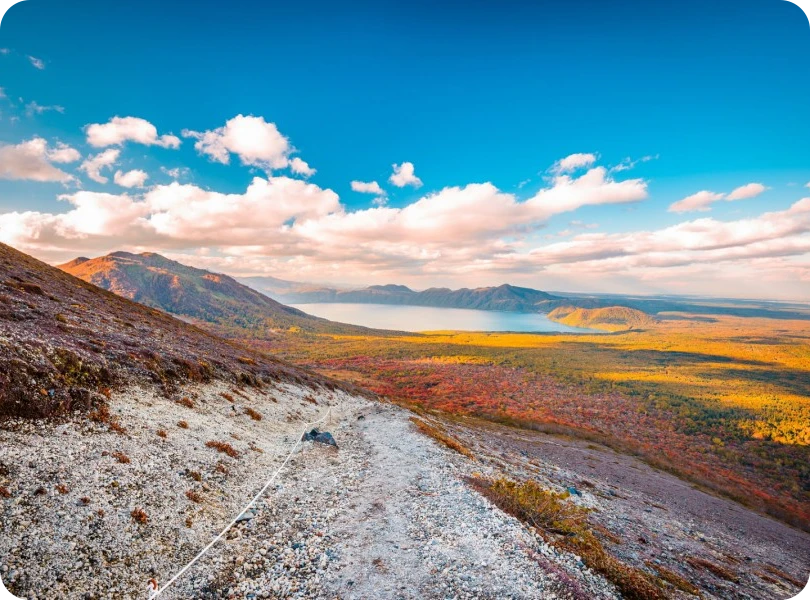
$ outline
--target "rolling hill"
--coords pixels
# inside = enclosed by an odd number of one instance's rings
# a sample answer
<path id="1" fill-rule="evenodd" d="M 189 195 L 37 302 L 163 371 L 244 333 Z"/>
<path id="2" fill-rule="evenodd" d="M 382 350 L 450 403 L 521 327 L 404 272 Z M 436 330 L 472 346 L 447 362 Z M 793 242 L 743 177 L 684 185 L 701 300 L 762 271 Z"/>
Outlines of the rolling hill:
<path id="1" fill-rule="evenodd" d="M 81 257 L 59 266 L 62 270 L 93 284 L 136 302 L 168 312 L 186 319 L 215 326 L 218 332 L 223 333 L 235 328 L 241 332 L 248 331 L 255 336 L 271 336 L 281 331 L 294 330 L 335 333 L 357 333 L 365 330 L 358 327 L 331 322 L 284 305 L 235 280 L 229 276 L 187 266 L 154 253 L 133 254 L 126 252 L 115 252 L 108 255 L 92 259 Z"/>
<path id="2" fill-rule="evenodd" d="M 554 309 L 548 314 L 548 318 L 569 326 L 601 329 L 611 331 L 619 331 L 649 327 L 655 323 L 655 319 L 649 315 L 639 310 L 622 306 L 613 306 L 601 308 L 580 308 L 572 306 L 563 306 Z"/>

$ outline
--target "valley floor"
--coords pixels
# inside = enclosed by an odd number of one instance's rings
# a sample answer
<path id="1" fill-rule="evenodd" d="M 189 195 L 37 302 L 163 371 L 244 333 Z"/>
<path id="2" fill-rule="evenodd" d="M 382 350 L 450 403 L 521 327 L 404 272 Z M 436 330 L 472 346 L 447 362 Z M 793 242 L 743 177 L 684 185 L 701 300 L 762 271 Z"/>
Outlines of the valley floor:
<path id="1" fill-rule="evenodd" d="M 573 555 L 553 548 L 531 529 L 492 505 L 464 482 L 474 473 L 532 479 L 557 490 L 578 489 L 570 501 L 592 509 L 592 520 L 613 533 L 608 549 L 628 564 L 655 573 L 657 564 L 696 584 L 704 598 L 787 598 L 796 593 L 810 566 L 810 536 L 695 489 L 672 476 L 604 448 L 567 439 L 468 420 L 445 422 L 445 428 L 474 452 L 473 461 L 418 433 L 405 409 L 335 392 L 310 396 L 310 390 L 283 385 L 270 393 L 233 389 L 220 384 L 194 388 L 191 407 L 135 390 L 110 404 L 127 431 L 120 435 L 82 417 L 55 426 L 14 421 L 0 429 L 0 482 L 7 490 L 0 528 L 0 575 L 11 590 L 24 598 L 148 598 L 147 579 L 166 582 L 233 517 L 279 465 L 306 422 L 324 415 L 327 403 L 333 405 L 331 422 L 322 426 L 334 433 L 339 449 L 307 442 L 293 457 L 249 520 L 242 521 L 161 598 L 572 598 L 620 598 L 617 588 Z M 230 457 L 206 446 L 211 439 L 230 444 L 239 456 Z M 672 598 L 695 597 L 668 587 Z M 133 511 L 141 508 L 148 518 L 139 524 Z M 168 431 L 166 438 L 155 435 L 159 427 Z M 248 408 L 261 414 L 261 421 L 251 417 Z"/>

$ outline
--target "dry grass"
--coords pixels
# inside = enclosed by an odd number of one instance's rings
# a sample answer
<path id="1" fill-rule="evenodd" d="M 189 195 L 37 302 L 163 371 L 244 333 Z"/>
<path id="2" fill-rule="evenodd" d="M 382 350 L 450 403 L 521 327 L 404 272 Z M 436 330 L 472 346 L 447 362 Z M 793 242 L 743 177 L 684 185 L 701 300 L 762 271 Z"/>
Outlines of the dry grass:
<path id="1" fill-rule="evenodd" d="M 661 579 L 669 583 L 677 589 L 684 592 L 697 596 L 701 596 L 699 588 L 698 588 L 680 575 L 648 560 L 645 564 L 651 569 L 656 571 Z"/>
<path id="2" fill-rule="evenodd" d="M 262 419 L 262 415 L 254 409 L 248 407 L 246 408 L 245 409 L 245 413 L 252 419 L 256 421 L 261 421 Z"/>
<path id="3" fill-rule="evenodd" d="M 140 524 L 146 524 L 148 521 L 148 517 L 145 511 L 141 508 L 136 508 L 131 511 L 131 516 L 134 521 Z"/>
<path id="4" fill-rule="evenodd" d="M 160 437 L 165 439 L 166 437 L 167 439 L 167 434 L 166 430 L 160 429 L 155 433 Z"/>
<path id="5" fill-rule="evenodd" d="M 5 487 L 4 486 L 0 486 L 0 497 L 7 498 L 11 497 L 11 492 Z"/>
<path id="6" fill-rule="evenodd" d="M 764 565 L 764 569 L 770 573 L 790 583 L 800 589 L 804 588 L 806 584 L 802 582 L 781 570 L 771 565 Z"/>
<path id="7" fill-rule="evenodd" d="M 203 497 L 197 492 L 193 490 L 187 490 L 184 495 L 191 501 L 197 503 L 203 503 Z"/>
<path id="8" fill-rule="evenodd" d="M 188 397 L 183 397 L 175 401 L 179 404 L 183 406 L 191 409 L 195 408 L 195 405 L 193 401 Z"/>
<path id="9" fill-rule="evenodd" d="M 188 423 L 186 421 L 182 420 L 180 421 L 178 421 L 177 426 L 180 428 L 184 429 L 188 429 L 189 427 Z"/>
<path id="10" fill-rule="evenodd" d="M 56 487 L 57 492 L 61 494 L 66 494 L 70 491 L 68 486 L 67 486 L 63 484 L 58 484 Z"/>
<path id="11" fill-rule="evenodd" d="M 201 482 L 202 480 L 202 475 L 197 471 L 189 471 L 188 474 L 190 478 L 197 482 Z"/>
<path id="12" fill-rule="evenodd" d="M 475 456 L 470 449 L 469 449 L 456 439 L 448 434 L 439 426 L 432 425 L 416 417 L 410 417 L 410 421 L 414 424 L 421 433 L 441 443 L 447 447 L 471 459 L 475 460 Z"/>
<path id="13" fill-rule="evenodd" d="M 722 579 L 733 582 L 738 582 L 738 576 L 725 567 L 699 557 L 686 557 L 686 562 L 694 568 L 698 570 L 707 571 Z"/>
<path id="14" fill-rule="evenodd" d="M 490 479 L 477 477 L 467 479 L 470 485 L 503 510 L 535 528 L 552 545 L 580 556 L 589 568 L 601 574 L 619 588 L 623 597 L 629 600 L 664 600 L 666 596 L 659 581 L 645 572 L 625 564 L 606 552 L 587 522 L 588 511 L 568 501 L 567 494 L 560 494 L 546 489 L 531 480 L 519 482 L 504 478 Z"/>
<path id="15" fill-rule="evenodd" d="M 85 496 L 86 497 L 81 497 L 79 501 L 81 505 L 86 506 L 90 504 L 90 498 Z"/>
<path id="16" fill-rule="evenodd" d="M 119 463 L 126 464 L 130 463 L 130 459 L 127 455 L 122 452 L 118 451 L 111 453 L 111 457 L 112 456 L 117 459 Z"/>
<path id="17" fill-rule="evenodd" d="M 207 447 L 212 448 L 233 458 L 237 458 L 240 456 L 238 451 L 229 444 L 225 442 L 212 440 L 205 443 Z"/>
<path id="18" fill-rule="evenodd" d="M 230 403 L 234 403 L 235 401 L 232 395 L 228 393 L 224 392 L 221 392 L 220 395 Z"/>

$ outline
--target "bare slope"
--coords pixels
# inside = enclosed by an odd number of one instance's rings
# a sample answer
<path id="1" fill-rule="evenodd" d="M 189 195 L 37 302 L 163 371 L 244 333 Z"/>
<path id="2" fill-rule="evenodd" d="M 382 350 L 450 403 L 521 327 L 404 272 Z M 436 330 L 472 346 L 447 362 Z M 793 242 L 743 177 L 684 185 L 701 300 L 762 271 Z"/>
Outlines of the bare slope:
<path id="1" fill-rule="evenodd" d="M 89 408 L 103 401 L 109 390 L 135 383 L 166 388 L 191 381 L 226 380 L 256 386 L 268 381 L 284 380 L 316 384 L 321 379 L 261 354 L 234 345 L 159 311 L 110 293 L 0 243 L 0 416 L 12 415 L 34 417 L 50 416 L 76 408 Z"/>

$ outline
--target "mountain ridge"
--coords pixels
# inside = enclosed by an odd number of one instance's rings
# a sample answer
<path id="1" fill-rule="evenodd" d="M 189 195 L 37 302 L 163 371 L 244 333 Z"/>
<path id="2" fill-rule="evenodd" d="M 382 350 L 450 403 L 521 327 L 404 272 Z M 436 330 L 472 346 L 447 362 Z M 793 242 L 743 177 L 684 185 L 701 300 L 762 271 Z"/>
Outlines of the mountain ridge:
<path id="1" fill-rule="evenodd" d="M 291 329 L 313 332 L 361 332 L 363 328 L 331 322 L 280 303 L 227 275 L 185 265 L 156 253 L 136 254 L 118 251 L 96 258 L 80 257 L 58 266 L 62 270 L 95 285 L 136 302 L 174 314 L 188 320 L 207 323 L 226 330 L 234 327 L 252 331 L 254 335 L 269 336 Z"/>

